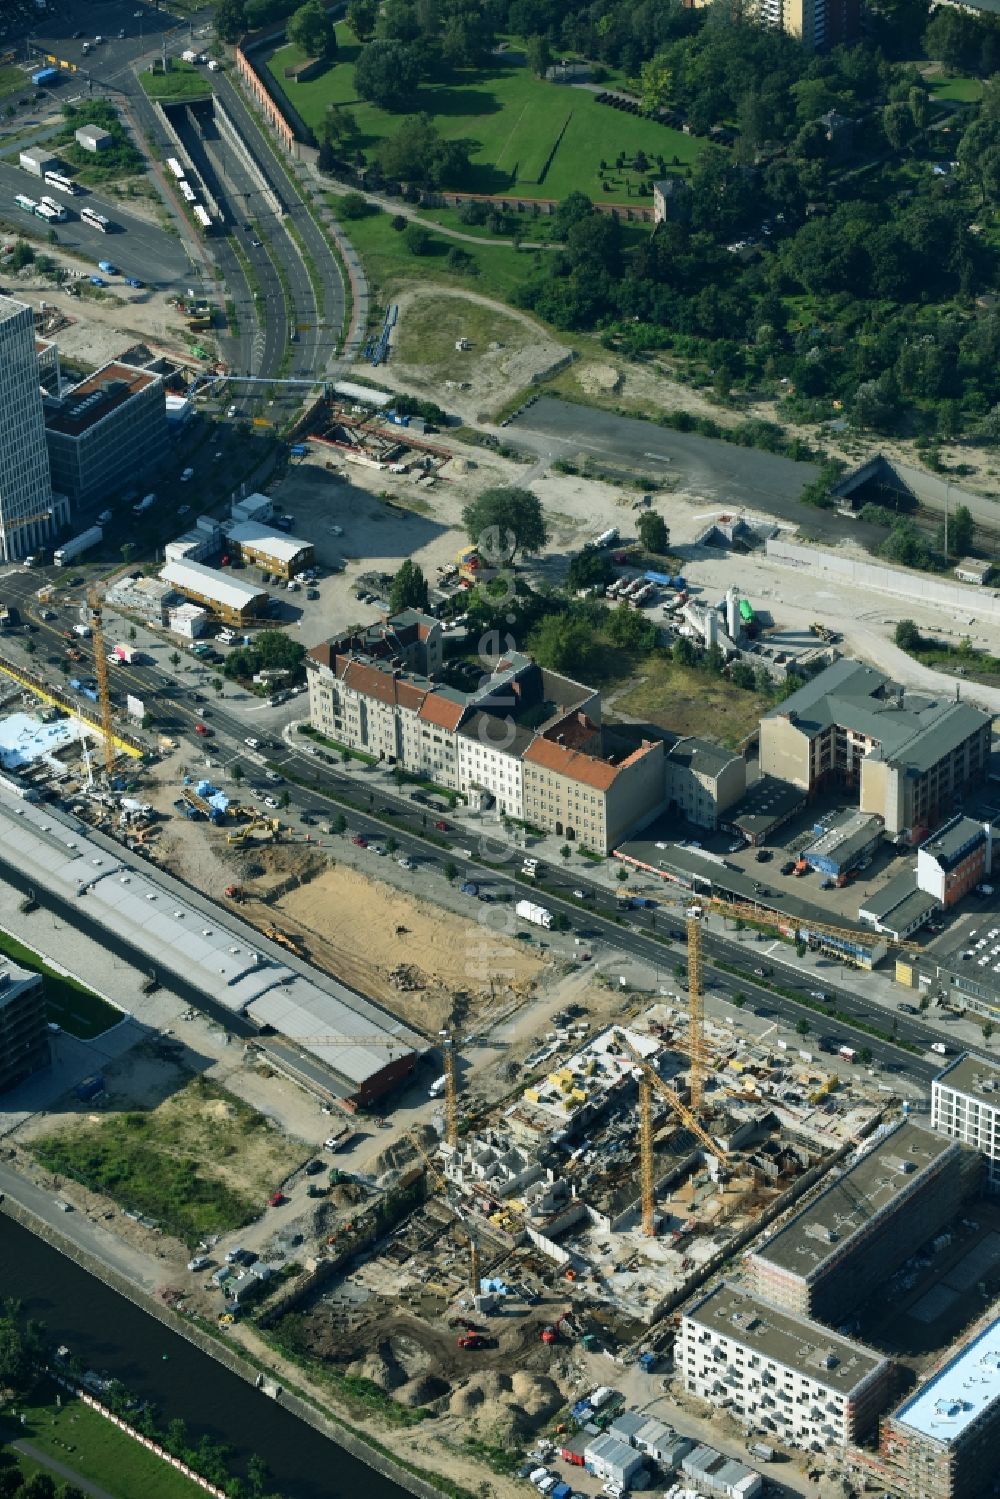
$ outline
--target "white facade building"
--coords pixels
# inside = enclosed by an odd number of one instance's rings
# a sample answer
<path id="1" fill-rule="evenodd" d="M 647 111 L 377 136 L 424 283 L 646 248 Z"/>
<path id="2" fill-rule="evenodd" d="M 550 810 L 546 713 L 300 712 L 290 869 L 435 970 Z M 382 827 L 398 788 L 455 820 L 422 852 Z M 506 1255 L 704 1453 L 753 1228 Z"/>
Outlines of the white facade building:
<path id="1" fill-rule="evenodd" d="M 986 1164 L 986 1183 L 991 1191 L 1000 1191 L 1000 1067 L 996 1063 L 965 1053 L 932 1080 L 931 1125 L 938 1132 L 972 1147 L 984 1156 Z"/>
<path id="2" fill-rule="evenodd" d="M 68 500 L 53 501 L 32 309 L 27 305 L 0 295 L 0 561 L 18 560 L 39 549 L 69 518 Z"/>
<path id="3" fill-rule="evenodd" d="M 847 1443 L 862 1440 L 875 1425 L 892 1392 L 893 1368 L 890 1360 L 816 1322 L 775 1309 L 735 1287 L 723 1283 L 684 1314 L 675 1356 L 686 1390 L 717 1406 L 724 1400 L 731 1414 L 773 1434 L 783 1443 L 818 1450 L 844 1447 Z"/>

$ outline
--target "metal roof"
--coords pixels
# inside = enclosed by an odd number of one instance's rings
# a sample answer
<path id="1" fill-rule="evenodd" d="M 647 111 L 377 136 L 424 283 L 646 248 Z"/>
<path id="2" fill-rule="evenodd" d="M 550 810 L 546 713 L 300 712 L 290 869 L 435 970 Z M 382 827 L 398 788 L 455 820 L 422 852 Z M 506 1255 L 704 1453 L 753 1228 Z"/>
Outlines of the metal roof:
<path id="1" fill-rule="evenodd" d="M 247 520 L 228 524 L 224 528 L 225 534 L 232 541 L 264 553 L 285 563 L 292 563 L 305 551 L 311 550 L 312 543 L 285 533 L 271 526 L 252 520 Z"/>
<path id="2" fill-rule="evenodd" d="M 283 961 L 255 929 L 146 864 L 140 864 L 98 841 L 83 823 L 49 807 L 22 802 L 0 787 L 0 840 L 5 858 L 42 886 L 84 905 L 87 915 L 137 949 L 161 972 L 175 972 L 218 1004 L 281 1032 L 350 1083 L 358 1085 L 423 1044 L 404 1025 L 333 978 Z"/>
<path id="3" fill-rule="evenodd" d="M 961 860 L 971 848 L 987 840 L 990 831 L 984 824 L 964 815 L 958 814 L 932 832 L 925 842 L 920 845 L 919 853 L 933 857 L 946 871 Z"/>
<path id="4" fill-rule="evenodd" d="M 730 763 L 743 758 L 734 752 L 709 741 L 695 737 L 686 737 L 678 740 L 667 753 L 668 762 L 688 767 L 694 772 L 716 779 Z"/>
<path id="5" fill-rule="evenodd" d="M 1000 1399 L 1000 1318 L 996 1318 L 950 1360 L 893 1414 L 892 1420 L 949 1447 L 959 1442 L 969 1428 L 995 1407 Z"/>
<path id="6" fill-rule="evenodd" d="M 248 610 L 258 598 L 266 597 L 265 590 L 227 576 L 219 570 L 198 563 L 179 561 L 168 563 L 161 571 L 161 580 L 168 583 L 181 593 L 189 592 L 235 610 Z"/>

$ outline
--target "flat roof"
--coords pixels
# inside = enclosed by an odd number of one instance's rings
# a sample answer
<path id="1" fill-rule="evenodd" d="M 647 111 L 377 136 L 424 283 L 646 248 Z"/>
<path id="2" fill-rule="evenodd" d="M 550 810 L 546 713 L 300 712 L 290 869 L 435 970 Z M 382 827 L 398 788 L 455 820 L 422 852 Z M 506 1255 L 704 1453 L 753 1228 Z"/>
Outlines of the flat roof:
<path id="1" fill-rule="evenodd" d="M 933 912 L 941 909 L 941 904 L 936 898 L 924 891 L 916 889 L 895 906 L 880 920 L 880 924 L 888 935 L 903 937 L 928 918 Z"/>
<path id="2" fill-rule="evenodd" d="M 863 911 L 876 920 L 881 920 L 903 903 L 918 889 L 916 870 L 912 866 L 901 871 L 891 878 L 882 889 L 864 897 L 859 907 L 859 911 Z"/>
<path id="3" fill-rule="evenodd" d="M 764 837 L 806 804 L 806 793 L 800 788 L 772 776 L 765 775 L 749 789 L 744 797 L 724 813 L 725 823 L 752 837 Z"/>
<path id="4" fill-rule="evenodd" d="M 872 1219 L 909 1193 L 928 1169 L 935 1167 L 944 1155 L 961 1153 L 956 1142 L 931 1133 L 906 1120 L 865 1145 L 845 1171 L 787 1225 L 753 1251 L 752 1259 L 772 1263 L 804 1279 L 814 1279 L 828 1260 L 843 1253 L 845 1245 L 865 1232 Z"/>
<path id="5" fill-rule="evenodd" d="M 230 578 L 220 570 L 197 563 L 183 560 L 167 563 L 161 571 L 161 580 L 169 584 L 181 593 L 188 592 L 203 596 L 234 610 L 248 610 L 256 600 L 268 597 L 265 589 Z"/>
<path id="6" fill-rule="evenodd" d="M 278 1030 L 343 1081 L 339 1092 L 346 1095 L 394 1061 L 424 1046 L 402 1023 L 341 983 L 317 971 L 291 967 L 253 926 L 194 894 L 145 862 L 132 863 L 113 846 L 99 843 L 85 824 L 51 807 L 23 802 L 0 787 L 0 848 L 6 861 L 13 863 L 38 884 L 80 905 L 89 917 L 136 949 L 160 972 L 176 974 L 205 993 L 215 1003 Z"/>
<path id="7" fill-rule="evenodd" d="M 964 1053 L 940 1072 L 932 1081 L 933 1085 L 954 1090 L 979 1100 L 1000 1112 L 1000 1063 L 969 1053 Z"/>
<path id="8" fill-rule="evenodd" d="M 986 827 L 975 819 L 959 814 L 931 833 L 919 850 L 933 857 L 947 870 L 955 863 L 977 842 L 984 842 L 988 835 Z"/>
<path id="9" fill-rule="evenodd" d="M 833 1331 L 821 1323 L 772 1308 L 734 1285 L 724 1282 L 684 1313 L 684 1317 L 813 1380 L 817 1380 L 846 1397 L 878 1370 L 890 1364 L 885 1356 Z"/>
<path id="10" fill-rule="evenodd" d="M 72 437 L 79 437 L 150 386 L 162 383 L 159 376 L 122 363 L 112 362 L 100 369 L 65 393 L 61 399 L 45 396 L 45 424 L 48 431 Z"/>
<path id="11" fill-rule="evenodd" d="M 1000 1316 L 962 1348 L 908 1400 L 893 1415 L 892 1420 L 948 1447 L 957 1443 L 972 1426 L 1000 1401 Z"/>
<path id="12" fill-rule="evenodd" d="M 825 826 L 824 830 L 805 850 L 805 858 L 821 858 L 839 854 L 842 863 L 862 851 L 879 837 L 884 827 L 884 820 L 876 814 L 852 812 Z"/>
<path id="13" fill-rule="evenodd" d="M 227 538 L 241 545 L 245 544 L 287 563 L 294 562 L 303 551 L 312 549 L 313 544 L 306 540 L 289 535 L 271 526 L 252 520 L 245 520 L 228 525 L 224 528 Z"/>

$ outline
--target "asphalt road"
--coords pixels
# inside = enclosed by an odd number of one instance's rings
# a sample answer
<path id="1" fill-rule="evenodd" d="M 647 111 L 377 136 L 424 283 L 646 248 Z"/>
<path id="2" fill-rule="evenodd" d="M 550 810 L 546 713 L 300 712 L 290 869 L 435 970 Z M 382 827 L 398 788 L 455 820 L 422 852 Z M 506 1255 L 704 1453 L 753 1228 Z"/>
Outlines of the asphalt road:
<path id="1" fill-rule="evenodd" d="M 804 486 L 818 476 L 817 466 L 751 448 L 745 448 L 694 433 L 677 432 L 640 419 L 623 417 L 544 396 L 509 424 L 506 440 L 551 459 L 574 459 L 584 453 L 606 466 L 620 465 L 664 481 L 672 479 L 704 496 L 708 508 L 725 507 L 740 512 L 749 508 L 803 520 L 799 496 Z"/>
<path id="2" fill-rule="evenodd" d="M 66 222 L 52 226 L 59 244 L 80 252 L 92 261 L 95 273 L 99 259 L 109 259 L 129 275 L 140 279 L 151 287 L 162 289 L 184 284 L 191 274 L 190 261 L 181 242 L 174 236 L 146 221 L 123 211 L 117 201 L 112 202 L 91 191 L 79 192 L 71 197 L 44 184 L 43 180 L 0 160 L 0 197 L 4 218 L 14 223 L 19 212 L 14 203 L 16 194 L 24 194 L 37 200 L 44 194 L 65 206 L 71 215 Z M 84 205 L 104 214 L 115 228 L 106 234 L 84 224 L 78 216 Z"/>
<path id="3" fill-rule="evenodd" d="M 486 891 L 510 885 L 521 858 L 498 863 L 476 853 L 473 833 L 450 823 L 446 833 L 435 831 L 433 824 L 443 814 L 415 803 L 382 774 L 372 771 L 370 790 L 306 749 L 292 751 L 282 740 L 255 731 L 264 742 L 260 755 L 247 748 L 248 721 L 203 684 L 192 687 L 189 676 L 176 677 L 162 665 L 114 666 L 111 683 L 118 702 L 130 691 L 149 703 L 166 732 L 183 737 L 224 764 L 241 763 L 248 790 L 277 797 L 286 790 L 291 801 L 285 818 L 307 811 L 325 820 L 338 812 L 345 797 L 367 810 L 345 809 L 349 834 L 360 833 L 379 843 L 390 833 L 419 868 L 438 867 L 450 858 Z M 922 1020 L 869 1003 L 855 991 L 823 978 L 823 1010 L 807 1002 L 816 976 L 799 974 L 791 957 L 786 965 L 748 940 L 734 940 L 707 929 L 703 933 L 705 989 L 724 996 L 742 993 L 749 1007 L 792 1028 L 801 1020 L 810 1027 L 803 1049 L 823 1044 L 870 1050 L 875 1060 L 890 1071 L 902 1071 L 927 1086 L 941 1063 L 869 1035 L 844 1020 L 826 1017 L 830 1011 L 895 1029 L 898 1039 L 927 1049 L 941 1034 Z M 588 880 L 582 871 L 546 865 L 541 902 L 568 915 L 573 932 L 607 942 L 662 971 L 664 988 L 675 989 L 674 966 L 685 961 L 685 939 L 663 942 L 672 931 L 683 932 L 683 911 L 659 900 L 655 910 L 618 911 L 616 893 Z M 34 609 L 34 592 L 43 580 L 41 570 L 9 573 L 3 580 L 4 599 L 18 604 L 24 617 L 38 623 L 30 665 L 64 687 L 64 679 L 47 658 L 64 658 L 66 643 L 62 633 L 76 618 L 75 610 L 62 604 L 57 621 L 42 622 Z M 773 982 L 802 991 L 803 1003 L 772 993 L 754 979 L 753 968 L 771 967 Z M 266 765 L 281 774 L 317 782 L 309 791 L 290 779 L 279 787 L 267 778 Z M 73 669 L 83 676 L 93 672 L 89 641 L 77 642 L 88 660 Z M 712 958 L 741 967 L 739 977 L 713 967 Z M 0 649 L 16 658 L 18 636 L 9 636 Z M 424 836 L 428 832 L 451 843 L 443 850 Z M 199 721 L 212 731 L 208 740 L 195 733 Z M 517 897 L 530 895 L 531 887 L 518 880 Z M 583 902 L 572 897 L 576 888 L 587 892 Z M 473 847 L 471 861 L 457 850 Z M 184 1000 L 204 1008 L 193 993 Z"/>

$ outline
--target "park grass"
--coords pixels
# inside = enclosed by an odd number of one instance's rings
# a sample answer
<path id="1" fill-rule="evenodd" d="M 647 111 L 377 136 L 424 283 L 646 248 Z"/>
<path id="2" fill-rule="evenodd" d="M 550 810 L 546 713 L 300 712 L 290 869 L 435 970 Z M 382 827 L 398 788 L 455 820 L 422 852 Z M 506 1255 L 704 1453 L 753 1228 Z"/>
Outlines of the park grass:
<path id="1" fill-rule="evenodd" d="M 526 252 L 496 241 L 474 246 L 432 233 L 428 253 L 417 257 L 408 250 L 403 234 L 393 228 L 391 215 L 380 212 L 351 222 L 347 226 L 351 242 L 361 259 L 375 295 L 383 298 L 393 295 L 404 285 L 413 283 L 450 285 L 509 301 L 514 291 L 533 271 L 538 256 L 551 252 Z M 476 271 L 457 273 L 447 265 L 447 252 L 457 246 L 467 253 Z M 339 200 L 332 194 L 329 202 L 336 215 Z"/>
<path id="2" fill-rule="evenodd" d="M 64 1030 L 82 1039 L 93 1039 L 120 1021 L 122 1013 L 75 979 L 61 974 L 47 965 L 39 954 L 4 932 L 0 932 L 0 952 L 21 967 L 43 974 L 47 1016 L 50 1022 L 58 1023 Z"/>
<path id="3" fill-rule="evenodd" d="M 22 89 L 31 87 L 29 78 L 22 68 L 13 65 L 0 66 L 0 97 L 4 97 L 15 93 Z"/>
<path id="4" fill-rule="evenodd" d="M 609 648 L 597 650 L 595 662 L 589 666 L 587 680 L 601 686 L 606 701 L 608 690 L 618 688 L 612 705 L 604 714 L 609 723 L 619 716 L 646 721 L 681 736 L 702 736 L 733 749 L 756 729 L 760 718 L 773 704 L 769 697 L 734 686 L 727 678 L 676 663 L 664 652 L 630 659 L 626 653 Z"/>
<path id="5" fill-rule="evenodd" d="M 161 102 L 208 98 L 212 92 L 209 78 L 203 68 L 174 58 L 168 73 L 144 71 L 138 77 L 146 96 Z"/>
<path id="6" fill-rule="evenodd" d="M 658 168 L 642 175 L 628 169 L 611 175 L 607 192 L 598 173 L 601 159 L 611 162 L 622 152 L 630 161 L 640 149 L 651 159 L 661 155 L 668 165 L 687 166 L 698 156 L 704 142 L 651 121 L 618 112 L 598 104 L 592 92 L 539 81 L 522 64 L 497 58 L 487 69 L 457 71 L 448 81 L 422 84 L 411 112 L 429 114 L 444 138 L 470 141 L 471 167 L 465 182 L 453 185 L 467 192 L 560 200 L 575 190 L 612 202 L 640 201 L 639 185 L 658 175 Z M 398 132 L 403 119 L 358 98 L 354 86 L 354 63 L 361 49 L 344 24 L 338 26 L 339 60 L 313 81 L 285 86 L 284 68 L 304 59 L 302 51 L 291 43 L 275 52 L 267 64 L 274 86 L 311 129 L 317 129 L 331 105 L 349 110 L 358 128 L 356 147 L 371 156 L 381 143 Z"/>
<path id="7" fill-rule="evenodd" d="M 530 323 L 476 302 L 457 300 L 453 297 L 428 295 L 412 302 L 401 320 L 394 339 L 394 356 L 401 364 L 419 367 L 426 377 L 442 382 L 449 379 L 457 381 L 465 378 L 462 361 L 469 362 L 469 354 L 456 351 L 455 344 L 458 338 L 469 339 L 474 356 L 494 341 L 501 342 L 506 350 L 517 350 L 528 346 L 539 337 Z"/>
<path id="8" fill-rule="evenodd" d="M 0 1429 L 8 1440 L 23 1440 L 30 1443 L 44 1457 L 73 1470 L 75 1474 L 120 1499 L 195 1499 L 204 1492 L 182 1474 L 121 1431 L 102 1416 L 63 1390 L 61 1406 L 57 1406 L 55 1386 L 41 1384 L 28 1402 L 17 1401 L 17 1415 L 27 1420 Z M 38 1468 L 37 1461 L 14 1452 L 24 1476 Z M 51 1470 L 59 1483 L 57 1470 Z"/>
<path id="9" fill-rule="evenodd" d="M 266 1119 L 245 1103 L 204 1077 L 196 1077 L 152 1108 L 135 1108 L 90 1122 L 78 1119 L 73 1126 L 40 1136 L 30 1144 L 35 1157 L 49 1170 L 78 1181 L 91 1190 L 109 1195 L 126 1209 L 144 1214 L 194 1248 L 206 1235 L 224 1233 L 258 1217 L 269 1194 L 309 1156 L 307 1147 L 270 1128 Z"/>
<path id="10" fill-rule="evenodd" d="M 979 101 L 982 97 L 983 87 L 981 80 L 966 76 L 940 74 L 928 79 L 933 97 L 941 101 L 971 104 Z"/>

